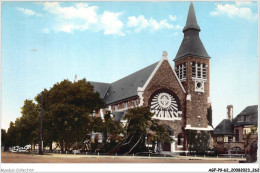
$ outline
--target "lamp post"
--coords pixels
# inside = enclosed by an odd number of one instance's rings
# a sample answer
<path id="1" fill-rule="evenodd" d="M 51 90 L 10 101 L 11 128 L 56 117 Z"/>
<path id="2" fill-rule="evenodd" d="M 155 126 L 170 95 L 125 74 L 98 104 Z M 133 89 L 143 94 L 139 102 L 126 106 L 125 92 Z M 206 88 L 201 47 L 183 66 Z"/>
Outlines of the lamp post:
<path id="1" fill-rule="evenodd" d="M 43 92 L 41 92 L 41 108 L 40 117 L 41 115 L 40 120 L 40 132 L 39 147 L 39 154 L 42 155 L 43 155 L 43 133 L 42 132 L 43 128 L 42 130 L 43 116 Z"/>

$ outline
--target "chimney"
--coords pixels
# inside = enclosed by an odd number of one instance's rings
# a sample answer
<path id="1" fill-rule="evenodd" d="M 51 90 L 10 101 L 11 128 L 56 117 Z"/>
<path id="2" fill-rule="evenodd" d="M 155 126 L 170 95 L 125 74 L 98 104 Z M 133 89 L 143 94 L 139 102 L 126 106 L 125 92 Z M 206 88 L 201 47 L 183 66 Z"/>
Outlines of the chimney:
<path id="1" fill-rule="evenodd" d="M 228 105 L 227 108 L 227 115 L 229 120 L 232 120 L 233 116 L 233 105 Z"/>
<path id="2" fill-rule="evenodd" d="M 75 76 L 74 83 L 77 82 L 78 82 L 78 78 L 76 74 Z"/>

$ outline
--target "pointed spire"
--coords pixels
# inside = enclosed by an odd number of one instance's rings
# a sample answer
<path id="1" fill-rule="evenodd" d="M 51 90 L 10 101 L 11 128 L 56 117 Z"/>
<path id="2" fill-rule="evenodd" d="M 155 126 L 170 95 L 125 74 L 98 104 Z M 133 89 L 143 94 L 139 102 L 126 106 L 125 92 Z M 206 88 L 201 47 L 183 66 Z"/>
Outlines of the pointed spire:
<path id="1" fill-rule="evenodd" d="M 183 30 L 183 32 L 184 32 L 189 29 L 195 29 L 200 31 L 200 28 L 198 24 L 197 23 L 195 12 L 194 7 L 192 1 L 190 4 L 187 20 L 186 23 L 186 25 Z"/>
<path id="2" fill-rule="evenodd" d="M 199 35 L 200 29 L 199 25 L 197 23 L 194 7 L 192 1 L 190 4 L 187 20 L 186 25 L 183 30 L 184 36 L 183 40 L 178 51 L 176 56 L 174 60 L 175 61 L 179 59 L 183 58 L 187 56 L 191 56 L 209 59 L 210 58 L 200 39 Z"/>

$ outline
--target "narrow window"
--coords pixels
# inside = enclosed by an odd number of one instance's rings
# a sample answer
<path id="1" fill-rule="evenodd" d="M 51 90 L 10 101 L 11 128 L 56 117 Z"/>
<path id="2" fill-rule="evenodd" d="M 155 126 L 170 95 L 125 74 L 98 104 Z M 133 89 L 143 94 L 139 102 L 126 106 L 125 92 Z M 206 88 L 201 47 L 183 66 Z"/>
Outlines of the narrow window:
<path id="1" fill-rule="evenodd" d="M 199 62 L 197 65 L 197 78 L 201 78 L 201 64 Z"/>
<path id="2" fill-rule="evenodd" d="M 203 64 L 203 79 L 206 79 L 207 75 L 206 77 L 206 64 Z"/>
<path id="3" fill-rule="evenodd" d="M 186 79 L 186 63 L 184 63 L 183 66 L 183 78 Z"/>
<path id="4" fill-rule="evenodd" d="M 134 107 L 137 107 L 137 100 L 134 100 Z"/>
<path id="5" fill-rule="evenodd" d="M 237 128 L 235 131 L 235 141 L 238 142 L 239 142 L 239 130 Z"/>
<path id="6" fill-rule="evenodd" d="M 182 74 L 183 72 L 182 65 L 180 65 L 180 77 L 178 78 L 182 79 L 183 75 Z"/>
<path id="7" fill-rule="evenodd" d="M 195 79 L 196 75 L 196 63 L 194 62 L 192 62 L 192 77 L 194 77 Z"/>
<path id="8" fill-rule="evenodd" d="M 232 142 L 233 141 L 233 137 L 232 136 L 228 136 L 228 142 Z"/>
<path id="9" fill-rule="evenodd" d="M 125 102 L 124 104 L 124 108 L 127 109 L 128 105 L 128 102 Z"/>
<path id="10" fill-rule="evenodd" d="M 179 73 L 179 66 L 177 66 L 176 69 L 176 73 L 178 77 L 179 78 L 180 78 Z"/>

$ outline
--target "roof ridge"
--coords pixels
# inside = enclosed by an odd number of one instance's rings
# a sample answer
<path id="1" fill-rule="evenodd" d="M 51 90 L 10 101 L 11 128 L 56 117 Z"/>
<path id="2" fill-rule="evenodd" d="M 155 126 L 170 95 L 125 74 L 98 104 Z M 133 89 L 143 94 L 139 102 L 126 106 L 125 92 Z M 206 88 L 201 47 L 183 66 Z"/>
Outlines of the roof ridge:
<path id="1" fill-rule="evenodd" d="M 107 84 L 111 85 L 111 83 L 102 82 L 90 81 L 86 81 L 88 82 L 92 83 L 90 82 L 94 83 L 98 83 Z"/>
<path id="2" fill-rule="evenodd" d="M 117 82 L 128 77 L 141 71 L 145 69 L 158 63 L 160 62 L 158 61 L 145 67 L 141 69 L 130 74 L 115 81 L 110 84 L 112 84 Z"/>

